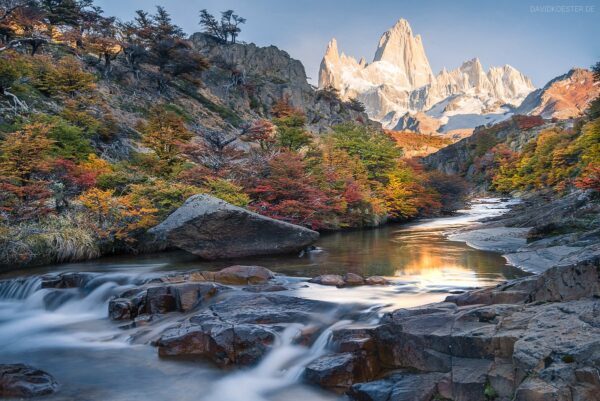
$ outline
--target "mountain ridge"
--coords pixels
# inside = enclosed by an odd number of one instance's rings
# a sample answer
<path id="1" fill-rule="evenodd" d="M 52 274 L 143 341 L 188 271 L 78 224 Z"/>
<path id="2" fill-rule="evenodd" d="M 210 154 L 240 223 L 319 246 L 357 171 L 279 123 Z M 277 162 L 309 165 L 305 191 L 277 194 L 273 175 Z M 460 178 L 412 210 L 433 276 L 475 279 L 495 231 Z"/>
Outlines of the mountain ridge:
<path id="1" fill-rule="evenodd" d="M 381 36 L 373 61 L 369 64 L 357 62 L 354 58 L 339 53 L 337 41 L 333 38 L 329 43 L 319 71 L 319 88 L 332 87 L 339 91 L 342 99 L 356 98 L 365 104 L 367 112 L 372 119 L 379 121 L 387 128 L 395 128 L 407 113 L 428 112 L 452 96 L 458 96 L 448 111 L 443 109 L 441 115 L 436 116 L 428 113 L 432 117 L 440 118 L 444 127 L 456 114 L 499 114 L 493 121 L 500 120 L 502 116 L 518 106 L 527 95 L 535 89 L 530 79 L 513 67 L 507 64 L 499 67 L 492 67 L 485 71 L 479 59 L 475 58 L 466 61 L 460 66 L 451 70 L 444 68 L 436 76 L 432 72 L 420 35 L 414 35 L 408 21 L 401 19 Z M 476 123 L 485 123 L 490 122 L 478 118 Z M 456 128 L 474 128 L 474 126 L 460 126 Z"/>

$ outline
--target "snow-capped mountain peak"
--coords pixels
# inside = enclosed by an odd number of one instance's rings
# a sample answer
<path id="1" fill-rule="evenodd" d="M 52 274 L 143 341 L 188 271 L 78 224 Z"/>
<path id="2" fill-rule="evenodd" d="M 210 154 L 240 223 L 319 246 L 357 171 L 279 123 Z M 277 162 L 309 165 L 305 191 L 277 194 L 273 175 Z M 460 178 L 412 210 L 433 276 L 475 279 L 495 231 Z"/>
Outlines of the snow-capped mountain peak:
<path id="1" fill-rule="evenodd" d="M 381 122 L 388 128 L 407 125 L 398 123 L 400 119 L 421 112 L 441 120 L 440 131 L 447 131 L 452 117 L 469 114 L 457 128 L 472 128 L 475 124 L 496 121 L 509 111 L 509 107 L 516 107 L 535 88 L 527 77 L 511 66 L 492 67 L 486 72 L 480 60 L 475 58 L 466 61 L 458 68 L 451 70 L 444 68 L 436 77 L 432 72 L 420 35 L 414 35 L 409 23 L 404 19 L 399 19 L 397 23 L 381 36 L 372 63 L 367 64 L 362 57 L 359 63 L 354 58 L 339 54 L 337 43 L 334 39 L 328 44 L 319 75 L 319 87 L 335 87 L 345 99 L 356 98 L 364 103 L 368 114 L 373 119 Z M 492 115 L 481 119 L 477 115 Z"/>

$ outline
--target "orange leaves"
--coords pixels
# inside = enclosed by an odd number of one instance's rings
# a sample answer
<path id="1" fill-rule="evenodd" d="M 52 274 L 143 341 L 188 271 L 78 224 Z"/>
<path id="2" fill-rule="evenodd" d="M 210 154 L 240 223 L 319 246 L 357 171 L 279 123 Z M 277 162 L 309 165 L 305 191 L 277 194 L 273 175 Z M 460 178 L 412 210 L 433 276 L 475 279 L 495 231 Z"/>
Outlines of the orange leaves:
<path id="1" fill-rule="evenodd" d="M 533 128 L 543 125 L 545 122 L 541 116 L 531 116 L 517 115 L 513 117 L 513 121 L 515 121 L 519 129 L 523 130 L 527 130 Z"/>
<path id="2" fill-rule="evenodd" d="M 564 192 L 575 186 L 580 188 L 593 189 L 597 190 L 598 165 L 600 165 L 600 120 L 593 120 L 580 127 L 573 129 L 562 129 L 558 127 L 544 130 L 535 138 L 526 144 L 520 154 L 512 154 L 496 152 L 497 165 L 492 183 L 494 189 L 504 192 L 520 190 L 551 188 L 558 192 Z"/>
<path id="3" fill-rule="evenodd" d="M 260 119 L 253 122 L 246 130 L 243 136 L 243 140 L 251 142 L 257 142 L 262 150 L 268 150 L 272 148 L 275 144 L 277 142 L 276 138 L 277 130 L 275 125 L 268 120 L 264 119 Z"/>
<path id="4" fill-rule="evenodd" d="M 47 136 L 49 127 L 36 123 L 25 125 L 21 130 L 8 134 L 0 144 L 0 207 L 18 221 L 43 215 L 49 211 L 46 202 L 51 195 L 47 183 L 43 178 L 43 174 L 48 170 L 47 158 L 52 142 Z"/>
<path id="5" fill-rule="evenodd" d="M 422 212 L 433 212 L 441 207 L 438 193 L 419 183 L 425 181 L 425 177 L 421 177 L 418 171 L 406 164 L 399 164 L 398 168 L 388 175 L 388 182 L 383 191 L 384 198 L 387 211 L 390 216 L 396 219 L 409 219 L 415 217 Z"/>
<path id="6" fill-rule="evenodd" d="M 17 185 L 24 183 L 31 178 L 31 174 L 46 167 L 45 160 L 53 141 L 47 137 L 50 127 L 41 123 L 27 124 L 19 131 L 7 135 L 4 140 L 0 145 L 0 158 L 2 162 L 0 166 L 0 175 L 3 177 L 9 177 L 17 181 Z"/>
<path id="7" fill-rule="evenodd" d="M 161 173 L 165 175 L 171 174 L 175 166 L 180 160 L 181 151 L 180 145 L 190 140 L 193 135 L 186 127 L 182 118 L 174 112 L 166 110 L 162 107 L 156 107 L 151 110 L 151 116 L 147 122 L 139 124 L 138 128 L 143 134 L 143 143 L 154 151 L 160 162 Z"/>
<path id="8" fill-rule="evenodd" d="M 133 240 L 130 236 L 134 231 L 151 227 L 157 223 L 156 214 L 159 210 L 154 208 L 148 200 L 143 200 L 134 202 L 131 196 L 116 197 L 113 190 L 102 190 L 98 188 L 91 188 L 78 198 L 82 205 L 89 209 L 95 216 L 97 221 L 96 232 L 101 238 L 110 238 L 129 241 Z"/>
<path id="9" fill-rule="evenodd" d="M 323 217 L 331 208 L 330 200 L 327 196 L 319 187 L 314 177 L 310 175 L 303 160 L 298 154 L 291 152 L 283 152 L 273 158 L 270 162 L 270 175 L 260 181 L 256 187 L 249 189 L 249 193 L 256 200 L 252 207 L 259 212 L 271 217 L 281 219 L 296 224 L 308 226 L 314 229 L 324 228 L 325 222 Z"/>
<path id="10" fill-rule="evenodd" d="M 600 163 L 594 162 L 588 165 L 581 173 L 575 182 L 576 186 L 581 189 L 589 189 L 597 191 L 600 191 Z"/>
<path id="11" fill-rule="evenodd" d="M 52 60 L 48 59 L 44 59 L 36 65 L 36 78 L 34 84 L 39 90 L 52 96 L 68 96 L 73 97 L 78 94 L 90 92 L 96 88 L 95 83 L 96 79 L 94 75 L 83 70 L 81 63 L 73 57 L 63 57 L 56 63 Z"/>
<path id="12" fill-rule="evenodd" d="M 111 218 L 111 214 L 117 214 L 120 204 L 114 196 L 114 190 L 103 190 L 96 188 L 91 188 L 79 197 L 79 201 L 96 215 L 99 223 Z"/>
<path id="13" fill-rule="evenodd" d="M 282 118 L 289 117 L 295 114 L 302 114 L 302 112 L 291 105 L 290 98 L 287 94 L 281 98 L 274 103 L 271 110 L 272 115 L 276 118 Z"/>

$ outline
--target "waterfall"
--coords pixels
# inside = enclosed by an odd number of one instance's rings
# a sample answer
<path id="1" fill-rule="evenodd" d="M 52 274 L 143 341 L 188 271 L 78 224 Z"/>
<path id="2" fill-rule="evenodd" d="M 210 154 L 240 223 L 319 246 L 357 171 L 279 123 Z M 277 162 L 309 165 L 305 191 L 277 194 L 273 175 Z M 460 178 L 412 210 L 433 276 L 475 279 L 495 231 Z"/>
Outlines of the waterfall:
<path id="1" fill-rule="evenodd" d="M 28 297 L 40 288 L 42 280 L 38 277 L 29 277 L 25 278 L 19 278 L 17 279 L 0 281 L 0 300 L 6 300 L 10 299 L 21 300 Z"/>

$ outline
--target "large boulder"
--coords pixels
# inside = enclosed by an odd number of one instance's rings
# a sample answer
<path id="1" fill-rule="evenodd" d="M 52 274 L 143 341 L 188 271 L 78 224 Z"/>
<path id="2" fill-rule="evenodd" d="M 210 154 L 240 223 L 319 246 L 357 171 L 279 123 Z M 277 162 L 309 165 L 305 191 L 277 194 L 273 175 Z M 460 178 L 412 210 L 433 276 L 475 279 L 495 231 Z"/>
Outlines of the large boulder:
<path id="1" fill-rule="evenodd" d="M 26 398 L 51 394 L 57 390 L 58 384 L 52 376 L 41 370 L 22 364 L 0 364 L 0 398 Z"/>
<path id="2" fill-rule="evenodd" d="M 149 250 L 171 247 L 182 249 L 206 259 L 213 259 L 297 252 L 316 241 L 320 234 L 309 229 L 266 217 L 232 205 L 224 201 L 206 194 L 199 194 L 191 197 L 162 223 L 148 231 L 150 237 L 142 247 Z"/>

